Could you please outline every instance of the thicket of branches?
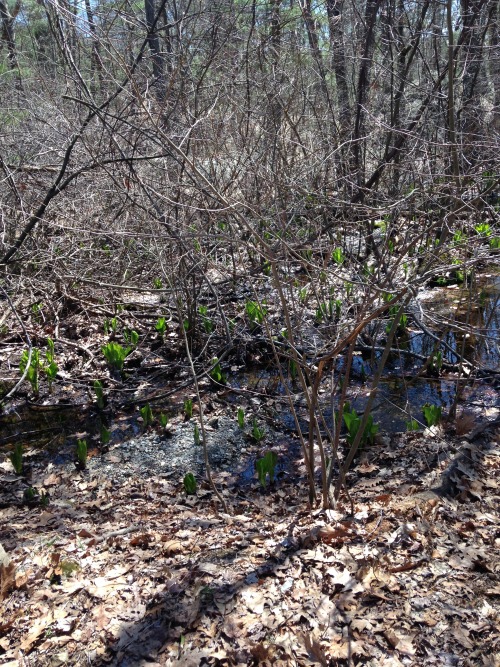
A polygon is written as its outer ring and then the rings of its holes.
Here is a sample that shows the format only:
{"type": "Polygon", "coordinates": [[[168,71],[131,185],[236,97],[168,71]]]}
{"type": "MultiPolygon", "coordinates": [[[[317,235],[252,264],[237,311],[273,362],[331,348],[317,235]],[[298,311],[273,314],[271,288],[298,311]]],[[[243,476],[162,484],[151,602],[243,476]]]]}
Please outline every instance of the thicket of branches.
{"type": "MultiPolygon", "coordinates": [[[[317,408],[317,395],[323,372],[337,356],[351,349],[367,326],[390,309],[395,320],[388,336],[389,345],[404,309],[429,277],[444,274],[458,261],[465,270],[491,252],[487,246],[472,250],[467,234],[483,219],[495,220],[499,183],[500,82],[499,7],[498,0],[415,0],[236,1],[166,0],[83,2],[1,0],[0,85],[1,264],[3,289],[12,296],[43,289],[57,299],[67,292],[91,291],[112,308],[124,289],[147,292],[159,277],[174,317],[194,322],[200,297],[210,304],[216,327],[205,346],[187,338],[196,365],[205,365],[236,339],[234,302],[226,307],[227,286],[257,302],[279,303],[279,314],[262,326],[277,359],[294,365],[310,410],[311,434],[303,449],[310,466],[313,496],[313,443],[325,435],[317,408]],[[324,311],[328,325],[312,337],[307,307],[324,311]]],[[[324,500],[327,504],[328,468],[322,448],[324,500]]]]}

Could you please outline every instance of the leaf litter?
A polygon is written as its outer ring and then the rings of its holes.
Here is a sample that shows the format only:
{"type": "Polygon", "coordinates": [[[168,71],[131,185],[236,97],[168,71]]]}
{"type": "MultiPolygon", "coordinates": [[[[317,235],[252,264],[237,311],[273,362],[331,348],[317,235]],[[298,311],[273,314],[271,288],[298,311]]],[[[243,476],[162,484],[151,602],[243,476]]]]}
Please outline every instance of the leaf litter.
{"type": "Polygon", "coordinates": [[[341,501],[333,511],[308,508],[299,467],[263,490],[256,478],[243,485],[228,471],[216,470],[214,474],[232,514],[223,514],[203,481],[194,497],[184,495],[181,475],[109,475],[109,459],[82,472],[66,466],[32,466],[30,484],[51,494],[47,507],[22,504],[22,483],[2,467],[2,544],[5,550],[0,566],[0,662],[7,665],[325,665],[397,666],[402,665],[455,665],[492,667],[499,664],[499,533],[498,472],[500,464],[498,432],[485,431],[474,441],[442,434],[401,434],[378,440],[347,477],[355,512],[350,515],[350,503],[341,501]]]}

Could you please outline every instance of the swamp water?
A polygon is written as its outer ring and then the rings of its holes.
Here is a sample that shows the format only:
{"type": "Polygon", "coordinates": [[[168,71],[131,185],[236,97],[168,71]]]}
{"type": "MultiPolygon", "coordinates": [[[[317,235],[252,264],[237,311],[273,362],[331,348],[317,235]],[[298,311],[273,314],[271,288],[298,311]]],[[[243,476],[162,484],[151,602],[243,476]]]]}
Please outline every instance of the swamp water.
{"type": "MultiPolygon", "coordinates": [[[[8,453],[16,442],[22,442],[33,453],[44,448],[54,465],[72,464],[76,438],[87,438],[91,458],[88,466],[120,480],[137,475],[146,479],[156,475],[179,478],[189,470],[200,476],[203,472],[202,448],[194,443],[194,419],[177,425],[170,435],[163,433],[142,433],[137,412],[115,416],[112,422],[93,411],[90,406],[54,406],[27,405],[0,416],[0,452],[8,453]],[[111,440],[107,447],[96,444],[102,425],[111,431],[111,440]]],[[[291,461],[300,459],[298,440],[290,437],[295,430],[295,423],[287,402],[285,390],[275,369],[260,368],[229,374],[226,395],[235,415],[208,419],[208,445],[210,460],[215,469],[239,474],[240,483],[255,481],[255,451],[273,447],[282,452],[277,470],[278,475],[291,461]],[[248,395],[241,396],[237,388],[250,389],[250,401],[245,410],[249,421],[254,413],[263,425],[261,406],[267,401],[272,405],[265,412],[274,416],[274,424],[266,427],[266,437],[259,445],[252,441],[248,422],[244,430],[239,428],[236,419],[236,409],[241,401],[248,401],[248,395]]],[[[500,399],[494,385],[500,370],[500,276],[487,276],[482,279],[479,294],[469,305],[467,289],[436,288],[422,294],[418,312],[429,331],[449,345],[441,348],[443,361],[456,365],[458,359],[452,352],[464,350],[464,358],[479,365],[486,377],[473,383],[462,379],[460,405],[480,417],[496,417],[500,407],[500,399]],[[467,321],[469,329],[456,332],[448,329],[448,325],[463,327],[467,321]]],[[[402,353],[392,355],[385,369],[372,412],[380,432],[390,433],[404,431],[411,417],[423,424],[422,406],[426,403],[442,407],[444,413],[454,401],[458,378],[447,372],[438,378],[415,377],[424,362],[414,355],[426,357],[437,349],[435,338],[415,329],[397,341],[402,353]]],[[[370,378],[381,352],[355,356],[348,399],[359,414],[364,408],[370,387],[370,378]]],[[[295,396],[301,431],[308,433],[307,411],[297,385],[290,383],[289,389],[295,396]]],[[[327,390],[321,396],[326,424],[332,426],[332,409],[327,390]]],[[[157,417],[161,409],[153,407],[157,417]]]]}
{"type": "MultiPolygon", "coordinates": [[[[470,299],[469,290],[456,286],[434,288],[421,294],[415,311],[432,335],[414,328],[397,338],[392,347],[399,350],[390,356],[380,383],[372,412],[380,432],[392,433],[406,431],[409,419],[415,419],[424,427],[422,408],[425,404],[435,405],[442,408],[444,413],[453,404],[458,386],[460,390],[459,406],[480,417],[484,407],[489,418],[495,416],[495,410],[500,408],[500,399],[496,386],[500,377],[500,275],[481,276],[476,296],[470,299]],[[417,377],[425,359],[440,350],[442,363],[457,367],[462,353],[465,360],[479,366],[481,378],[474,382],[462,378],[459,382],[457,374],[444,369],[437,377],[417,377]]],[[[356,352],[352,363],[350,388],[347,397],[352,407],[360,413],[364,410],[371,385],[370,378],[375,371],[382,353],[380,349],[373,352],[356,352]]],[[[278,417],[287,429],[295,430],[295,420],[285,403],[286,391],[276,370],[264,370],[240,373],[233,380],[235,385],[266,394],[278,393],[284,401],[278,417]]],[[[289,392],[298,396],[297,410],[301,429],[305,434],[308,430],[307,420],[300,417],[306,414],[305,401],[300,397],[298,384],[290,383],[289,392]]],[[[327,426],[332,428],[332,406],[326,390],[320,397],[327,426]]],[[[340,360],[335,375],[342,375],[344,361],[340,360]]]]}

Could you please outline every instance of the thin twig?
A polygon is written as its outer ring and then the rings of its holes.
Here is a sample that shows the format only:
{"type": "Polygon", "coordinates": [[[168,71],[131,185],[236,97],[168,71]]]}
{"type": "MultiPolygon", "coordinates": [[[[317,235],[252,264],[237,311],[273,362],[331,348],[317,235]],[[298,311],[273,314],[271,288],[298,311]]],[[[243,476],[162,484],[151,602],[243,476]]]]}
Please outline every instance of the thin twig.
{"type": "MultiPolygon", "coordinates": [[[[197,397],[199,408],[199,416],[201,429],[203,448],[205,466],[207,478],[210,485],[215,494],[222,505],[225,513],[229,513],[228,507],[222,495],[218,490],[213,479],[211,472],[211,468],[208,455],[207,438],[204,420],[203,405],[200,394],[198,380],[194,366],[190,350],[185,327],[181,324],[180,329],[182,330],[186,351],[195,387],[195,392],[197,397]]],[[[177,303],[179,322],[183,323],[183,319],[179,304],[177,303]]]]}
{"type": "Polygon", "coordinates": [[[24,381],[30,368],[32,355],[32,345],[30,337],[18,313],[7,292],[1,284],[0,288],[4,294],[16,318],[20,324],[27,341],[28,347],[28,358],[25,369],[20,379],[12,389],[6,395],[2,400],[3,401],[10,399],[13,396],[24,381]]]}

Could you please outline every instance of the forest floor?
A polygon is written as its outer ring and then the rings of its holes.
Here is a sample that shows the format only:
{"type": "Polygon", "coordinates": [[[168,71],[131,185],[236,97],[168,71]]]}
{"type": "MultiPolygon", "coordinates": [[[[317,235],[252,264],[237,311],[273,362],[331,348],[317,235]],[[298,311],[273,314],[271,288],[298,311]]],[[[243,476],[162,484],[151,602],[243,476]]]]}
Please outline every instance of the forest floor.
{"type": "MultiPolygon", "coordinates": [[[[493,426],[472,437],[451,436],[439,428],[381,438],[364,452],[347,479],[354,511],[344,495],[335,510],[323,511],[308,507],[305,470],[300,460],[291,461],[273,483],[262,489],[254,478],[244,484],[229,472],[215,473],[216,483],[227,504],[227,513],[206,484],[200,484],[196,495],[185,495],[181,480],[168,474],[116,477],[109,473],[109,463],[120,469],[120,446],[92,459],[87,470],[77,471],[71,463],[56,464],[34,456],[29,466],[29,484],[50,494],[49,504],[21,502],[26,482],[14,474],[8,461],[1,466],[2,543],[7,553],[1,569],[0,656],[1,665],[150,665],[363,665],[380,666],[421,665],[493,667],[500,662],[499,599],[500,507],[498,502],[499,432],[493,426]]],[[[292,435],[284,435],[272,445],[279,451],[296,444],[292,435]]],[[[171,428],[180,428],[184,420],[179,416],[171,428]]]]}
{"type": "MultiPolygon", "coordinates": [[[[495,379],[468,382],[470,391],[482,386],[484,400],[466,399],[456,423],[408,433],[379,433],[354,462],[338,504],[331,511],[309,506],[307,478],[298,438],[283,420],[287,398],[273,389],[273,376],[266,385],[222,387],[201,371],[199,380],[214,478],[226,508],[203,479],[203,450],[193,442],[193,425],[199,421],[199,408],[178,328],[167,330],[163,340],[154,328],[161,304],[141,304],[142,311],[123,310],[115,317],[97,300],[70,293],[59,296],[57,317],[49,312],[50,295],[38,296],[23,310],[33,345],[42,349],[53,336],[58,370],[52,393],[43,376],[39,397],[34,399],[25,382],[0,416],[0,446],[6,455],[0,462],[0,664],[5,666],[114,665],[121,667],[217,665],[221,667],[265,665],[493,667],[500,664],[500,505],[498,498],[500,459],[499,407],[495,379]],[[141,342],[125,361],[126,378],[111,374],[101,353],[103,344],[117,336],[100,325],[106,316],[106,327],[118,324],[120,335],[138,329],[141,342]],[[269,449],[278,455],[276,479],[261,486],[255,473],[255,460],[269,449]],[[87,469],[77,469],[73,461],[77,437],[88,441],[87,469]],[[16,443],[23,443],[24,471],[17,476],[8,455],[16,443]],[[93,388],[96,377],[102,380],[109,406],[98,410],[93,388]],[[186,495],[182,477],[190,469],[197,475],[198,489],[193,495],[186,495]],[[139,409],[150,402],[155,412],[154,426],[147,426],[139,409]],[[251,414],[265,430],[263,441],[251,436],[251,414]],[[245,427],[237,422],[237,408],[245,406],[245,427]],[[194,401],[192,418],[186,415],[186,398],[194,401]],[[168,412],[169,424],[160,426],[162,411],[168,412]]],[[[26,341],[22,331],[3,317],[0,354],[4,394],[19,380],[19,358],[26,341]]],[[[254,369],[265,360],[261,339],[241,321],[241,330],[247,332],[243,348],[225,361],[225,370],[254,369]]]]}

